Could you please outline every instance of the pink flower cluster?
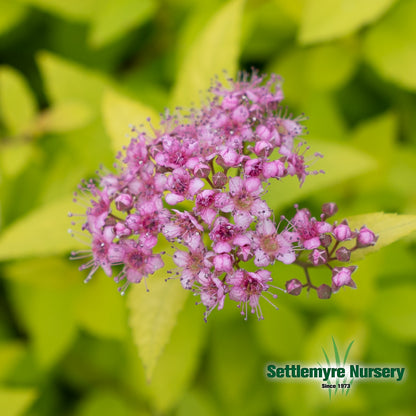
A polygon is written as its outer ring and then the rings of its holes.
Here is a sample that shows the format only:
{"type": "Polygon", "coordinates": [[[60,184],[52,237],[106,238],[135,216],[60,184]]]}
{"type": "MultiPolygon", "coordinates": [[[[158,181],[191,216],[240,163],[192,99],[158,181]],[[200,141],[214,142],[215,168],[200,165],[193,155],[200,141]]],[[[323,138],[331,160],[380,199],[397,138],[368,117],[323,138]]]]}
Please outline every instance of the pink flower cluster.
{"type": "MultiPolygon", "coordinates": [[[[259,301],[261,297],[272,303],[266,295],[276,298],[269,291],[272,279],[270,271],[265,268],[277,261],[287,264],[298,262],[304,269],[324,264],[332,269],[332,288],[317,288],[319,297],[324,298],[344,285],[355,286],[351,279],[352,267],[331,267],[330,261],[348,262],[350,251],[376,243],[376,236],[365,227],[358,232],[351,231],[346,223],[332,225],[324,221],[335,208],[333,204],[326,205],[320,221],[315,220],[306,209],[300,210],[280,231],[274,220],[274,213],[263,198],[270,180],[283,180],[286,176],[297,176],[301,185],[310,172],[304,156],[304,143],[297,140],[304,130],[299,119],[294,119],[283,113],[280,106],[283,97],[279,78],[273,74],[267,81],[264,76],[243,74],[238,81],[230,81],[228,89],[218,82],[210,91],[211,99],[201,110],[193,110],[185,116],[167,114],[152,138],[144,132],[136,132],[128,147],[118,155],[118,172],[102,175],[98,184],[91,181],[81,184],[79,194],[85,195],[89,204],[81,227],[91,235],[91,251],[73,254],[73,258],[92,256],[80,269],[91,268],[86,281],[101,267],[109,277],[118,268],[115,281],[126,280],[120,289],[123,294],[129,283],[138,283],[165,265],[162,256],[171,255],[178,268],[177,274],[183,287],[194,291],[206,309],[205,317],[215,308],[222,309],[226,298],[236,302],[245,318],[249,310],[259,318],[263,318],[259,301]],[[163,238],[177,245],[174,254],[157,252],[157,245],[163,238]],[[353,238],[357,239],[355,248],[338,247],[339,243],[353,238]],[[301,261],[301,254],[310,251],[309,262],[301,261]]],[[[286,284],[286,292],[296,295],[305,286],[316,288],[309,282],[304,285],[293,279],[286,284]]]]}

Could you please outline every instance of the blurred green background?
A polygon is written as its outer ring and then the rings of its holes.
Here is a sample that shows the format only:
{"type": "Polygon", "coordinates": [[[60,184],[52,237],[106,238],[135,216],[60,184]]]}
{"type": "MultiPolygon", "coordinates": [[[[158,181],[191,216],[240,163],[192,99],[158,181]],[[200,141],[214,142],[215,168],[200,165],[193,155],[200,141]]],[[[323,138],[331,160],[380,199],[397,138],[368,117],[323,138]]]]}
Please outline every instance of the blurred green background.
{"type": "MultiPolygon", "coordinates": [[[[310,208],[315,216],[324,202],[337,201],[341,218],[357,214],[385,211],[416,215],[416,2],[412,0],[243,0],[201,2],[188,0],[0,0],[0,414],[4,416],[214,415],[415,415],[416,327],[416,246],[413,234],[361,260],[355,279],[358,290],[344,289],[327,301],[319,301],[313,293],[293,298],[282,294],[276,301],[279,312],[263,302],[265,321],[258,322],[253,316],[245,323],[234,304],[212,313],[206,325],[203,321],[203,309],[172,282],[164,284],[162,274],[149,281],[150,295],[139,284],[123,299],[111,280],[99,272],[88,285],[81,284],[85,276],[68,257],[71,249],[83,246],[67,235],[68,211],[82,212],[70,202],[79,180],[93,176],[100,163],[111,170],[116,152],[128,141],[129,124],[141,125],[149,115],[155,125],[163,108],[198,103],[213,76],[227,70],[232,76],[240,69],[279,73],[283,77],[284,103],[292,114],[306,113],[311,148],[326,155],[313,166],[327,174],[308,178],[301,190],[294,182],[282,183],[268,199],[278,214],[292,214],[295,201],[310,208]],[[330,400],[318,383],[269,382],[264,375],[267,362],[314,364],[325,361],[321,347],[330,352],[333,336],[342,352],[353,339],[349,361],[369,366],[397,364],[408,368],[405,382],[357,382],[347,397],[338,394],[330,400]]],[[[272,271],[277,286],[301,273],[293,266],[276,265],[272,271]]],[[[410,215],[402,228],[410,230],[415,226],[410,215]]]]}

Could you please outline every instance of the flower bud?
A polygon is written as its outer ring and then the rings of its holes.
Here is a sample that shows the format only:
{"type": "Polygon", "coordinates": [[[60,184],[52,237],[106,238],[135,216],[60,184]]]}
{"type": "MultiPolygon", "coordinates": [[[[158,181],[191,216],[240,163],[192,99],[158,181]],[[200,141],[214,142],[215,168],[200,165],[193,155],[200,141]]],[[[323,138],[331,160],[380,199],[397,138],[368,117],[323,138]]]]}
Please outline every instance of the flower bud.
{"type": "Polygon", "coordinates": [[[344,241],[350,239],[352,235],[352,233],[348,225],[343,223],[340,224],[334,228],[333,233],[333,234],[338,241],[344,241]]]}
{"type": "Polygon", "coordinates": [[[362,247],[367,247],[373,245],[377,242],[378,238],[371,230],[364,226],[359,230],[359,232],[357,238],[357,247],[364,248],[362,247]]]}
{"type": "Polygon", "coordinates": [[[221,188],[225,186],[228,181],[228,179],[226,175],[222,172],[218,172],[213,175],[213,179],[212,181],[215,188],[221,188]]]}
{"type": "Polygon", "coordinates": [[[328,259],[327,251],[323,249],[315,249],[309,254],[309,259],[315,267],[316,266],[321,265],[327,263],[328,259]]]}
{"type": "Polygon", "coordinates": [[[332,237],[330,235],[326,234],[324,236],[323,234],[320,238],[321,245],[324,247],[329,247],[331,245],[332,241],[332,237]]]}
{"type": "Polygon", "coordinates": [[[349,262],[351,255],[351,251],[349,250],[345,247],[342,247],[337,250],[336,251],[336,258],[340,261],[345,262],[349,262]]]}
{"type": "Polygon", "coordinates": [[[124,194],[120,194],[115,200],[115,202],[116,208],[120,211],[126,211],[130,210],[133,206],[133,200],[132,195],[123,193],[124,194]]]}
{"type": "Polygon", "coordinates": [[[318,287],[317,292],[318,298],[323,299],[329,299],[331,296],[332,292],[331,287],[325,284],[323,284],[318,287]]]}
{"type": "Polygon", "coordinates": [[[286,282],[286,292],[292,295],[297,296],[301,293],[303,285],[302,284],[298,279],[292,279],[286,282]]]}
{"type": "Polygon", "coordinates": [[[336,214],[338,210],[338,208],[336,204],[334,203],[324,203],[322,207],[322,213],[324,214],[325,218],[328,218],[336,214]]]}
{"type": "Polygon", "coordinates": [[[194,175],[198,178],[205,178],[209,175],[211,171],[210,167],[206,164],[202,163],[198,163],[194,168],[193,173],[194,171],[194,175]]]}

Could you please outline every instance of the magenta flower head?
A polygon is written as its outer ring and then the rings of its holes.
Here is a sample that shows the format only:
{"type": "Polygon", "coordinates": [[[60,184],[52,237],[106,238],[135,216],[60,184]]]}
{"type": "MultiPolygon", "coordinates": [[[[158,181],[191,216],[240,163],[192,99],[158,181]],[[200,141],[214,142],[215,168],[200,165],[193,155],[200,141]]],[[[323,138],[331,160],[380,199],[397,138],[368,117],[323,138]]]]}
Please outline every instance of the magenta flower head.
{"type": "Polygon", "coordinates": [[[298,209],[292,220],[282,217],[263,198],[271,185],[276,186],[288,176],[297,177],[301,186],[309,175],[319,173],[308,169],[310,157],[305,157],[309,148],[301,139],[304,129],[301,123],[303,117],[294,118],[280,105],[283,98],[280,78],[274,74],[267,78],[254,72],[251,76],[244,73],[226,86],[218,82],[209,91],[210,97],[202,108],[189,110],[186,115],[165,113],[158,129],[154,128],[152,135],[134,129],[130,144],[118,155],[117,172],[103,173],[98,180],[81,183],[76,199],[82,198],[87,207],[83,215],[82,229],[91,239],[89,250],[73,254],[72,258],[90,258],[80,269],[90,269],[86,282],[100,268],[117,282],[123,282],[120,289],[123,294],[129,285],[159,277],[167,256],[172,257],[177,269],[168,271],[172,275],[176,274],[183,288],[194,292],[206,308],[205,319],[214,309],[221,310],[226,302],[235,302],[246,319],[249,312],[262,319],[261,302],[273,303],[275,289],[298,296],[304,288],[318,290],[318,297],[327,298],[327,287],[313,286],[309,270],[322,265],[332,270],[332,293],[342,286],[356,286],[351,279],[352,267],[333,267],[330,263],[340,260],[348,263],[350,251],[376,243],[375,233],[365,227],[353,234],[345,222],[335,226],[326,220],[338,210],[334,203],[324,204],[320,219],[316,219],[307,208],[298,209]],[[299,265],[305,271],[306,283],[293,279],[286,283],[286,291],[273,284],[274,279],[284,282],[285,278],[272,272],[274,262],[299,265]],[[358,242],[353,250],[340,247],[340,243],[356,236],[358,242]],[[174,250],[166,252],[158,248],[168,241],[174,250]]]}

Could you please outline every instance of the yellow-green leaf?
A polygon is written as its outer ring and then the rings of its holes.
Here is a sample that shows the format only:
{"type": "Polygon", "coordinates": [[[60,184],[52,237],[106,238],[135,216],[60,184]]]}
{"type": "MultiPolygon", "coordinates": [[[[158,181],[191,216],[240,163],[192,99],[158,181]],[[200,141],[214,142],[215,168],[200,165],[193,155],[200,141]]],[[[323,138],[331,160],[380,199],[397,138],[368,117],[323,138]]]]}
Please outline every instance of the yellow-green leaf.
{"type": "Polygon", "coordinates": [[[408,235],[416,230],[416,215],[403,215],[384,213],[381,212],[377,213],[358,215],[348,218],[348,221],[352,229],[359,228],[363,225],[365,225],[380,237],[375,245],[367,248],[361,249],[353,253],[353,258],[356,259],[364,257],[365,255],[378,250],[408,235]]]}
{"type": "Polygon", "coordinates": [[[312,139],[308,139],[308,143],[311,147],[310,153],[319,152],[324,155],[324,159],[317,159],[313,167],[319,170],[323,169],[326,173],[307,177],[302,187],[299,187],[297,178],[293,177],[286,177],[281,182],[277,181],[272,181],[265,198],[271,207],[278,208],[300,200],[305,197],[317,191],[367,172],[376,167],[376,162],[370,156],[343,144],[334,143],[312,139]]]}
{"type": "Polygon", "coordinates": [[[373,320],[380,329],[385,333],[399,340],[414,343],[416,340],[416,306],[415,302],[416,296],[416,285],[407,284],[394,287],[382,288],[375,297],[371,315],[373,320]]]}
{"type": "Polygon", "coordinates": [[[300,28],[299,39],[302,44],[309,44],[315,42],[330,40],[351,34],[363,26],[378,19],[396,0],[307,0],[303,10],[303,16],[300,28]]]}
{"type": "Polygon", "coordinates": [[[139,129],[151,134],[151,129],[147,121],[149,117],[153,123],[157,124],[159,120],[159,115],[151,108],[137,101],[123,95],[113,89],[109,89],[104,93],[102,105],[103,119],[106,130],[111,139],[112,145],[114,152],[120,151],[124,145],[128,145],[129,139],[127,138],[131,131],[132,125],[139,129]]]}
{"type": "Polygon", "coordinates": [[[59,103],[74,102],[82,102],[90,106],[90,111],[97,111],[100,107],[102,95],[104,90],[111,82],[103,75],[90,69],[85,68],[78,64],[69,61],[56,55],[46,52],[42,52],[38,55],[37,60],[41,70],[42,76],[48,96],[55,104],[59,103]]]}
{"type": "Polygon", "coordinates": [[[0,382],[6,379],[14,368],[18,361],[22,356],[25,350],[23,343],[19,341],[14,340],[0,343],[0,382]]]}
{"type": "Polygon", "coordinates": [[[173,106],[190,106],[192,102],[198,103],[201,93],[207,95],[206,91],[215,75],[218,75],[223,81],[224,77],[223,70],[227,71],[227,76],[234,76],[237,69],[240,49],[241,23],[243,8],[243,0],[232,0],[221,8],[211,19],[196,38],[193,44],[192,44],[179,69],[177,82],[173,90],[171,102],[173,106]]]}
{"type": "Polygon", "coordinates": [[[77,129],[83,127],[92,120],[92,112],[89,106],[80,101],[78,102],[75,101],[71,102],[69,101],[60,103],[43,112],[36,122],[34,128],[34,129],[40,133],[47,132],[61,133],[77,129]]]}
{"type": "Polygon", "coordinates": [[[28,408],[29,408],[36,398],[37,394],[34,389],[24,388],[18,388],[0,387],[0,407],[2,416],[19,416],[23,415],[28,408]]]}
{"type": "MultiPolygon", "coordinates": [[[[76,303],[76,307],[75,311],[78,323],[80,326],[96,336],[107,338],[124,339],[127,334],[126,313],[125,300],[120,294],[114,281],[103,273],[99,272],[88,284],[83,286],[76,303]]],[[[73,265],[72,266],[78,274],[81,281],[82,276],[73,265]]]]}
{"type": "MultiPolygon", "coordinates": [[[[20,323],[29,336],[29,340],[37,362],[42,368],[49,368],[60,359],[70,346],[74,340],[77,332],[76,319],[74,312],[74,301],[81,286],[75,286],[69,289],[65,288],[50,288],[40,287],[35,284],[13,282],[11,285],[11,297],[20,323]]],[[[41,279],[43,275],[37,275],[31,274],[31,270],[27,270],[33,280],[41,279]]],[[[56,279],[63,277],[55,275],[56,279]]]]}
{"type": "Polygon", "coordinates": [[[167,267],[165,266],[149,278],[147,283],[151,292],[147,292],[144,283],[139,284],[132,287],[128,295],[128,303],[130,311],[130,325],[132,329],[134,341],[138,348],[139,355],[145,368],[146,378],[150,381],[159,358],[162,352],[169,340],[173,329],[176,324],[178,313],[182,308],[189,292],[185,291],[178,281],[164,281],[167,276],[167,267]]]}
{"type": "MultiPolygon", "coordinates": [[[[184,308],[178,316],[178,322],[172,333],[170,340],[160,358],[156,366],[152,380],[149,386],[149,395],[157,414],[166,414],[177,402],[180,398],[184,396],[197,368],[200,358],[201,349],[204,343],[207,326],[203,319],[203,314],[200,308],[196,308],[194,299],[190,296],[184,308]]],[[[165,311],[161,311],[161,313],[170,313],[165,311]]],[[[186,292],[181,288],[179,289],[186,292]]]]}
{"type": "Polygon", "coordinates": [[[3,66],[0,69],[0,117],[11,134],[17,134],[22,132],[27,128],[34,118],[36,111],[36,103],[31,91],[22,75],[11,67],[3,66]]]}
{"type": "Polygon", "coordinates": [[[0,11],[1,9],[0,18],[0,35],[7,32],[9,29],[13,28],[16,24],[20,22],[24,16],[26,12],[26,7],[19,2],[15,1],[7,0],[0,0],[0,11]]]}
{"type": "Polygon", "coordinates": [[[70,237],[67,229],[71,227],[70,220],[67,216],[68,212],[76,211],[76,207],[71,198],[65,198],[60,200],[51,202],[33,211],[24,217],[18,220],[5,230],[0,236],[0,260],[6,260],[25,257],[44,256],[68,252],[74,248],[82,247],[81,243],[75,239],[70,237]]]}
{"type": "Polygon", "coordinates": [[[157,5],[155,0],[120,0],[116,1],[109,1],[105,2],[97,8],[91,23],[89,40],[92,45],[96,47],[100,47],[120,37],[125,33],[142,24],[152,15],[155,10],[157,5]]]}
{"type": "Polygon", "coordinates": [[[80,21],[87,21],[97,13],[97,7],[101,7],[101,2],[98,0],[74,0],[68,1],[46,0],[19,0],[19,2],[34,6],[40,9],[57,15],[69,20],[80,21]]]}
{"type": "Polygon", "coordinates": [[[383,77],[394,82],[400,86],[412,90],[416,90],[416,29],[413,23],[416,18],[416,3],[412,0],[401,0],[387,16],[376,25],[369,30],[365,38],[364,51],[366,58],[383,77]]]}
{"type": "Polygon", "coordinates": [[[18,142],[14,143],[10,143],[0,144],[0,165],[2,172],[9,178],[17,177],[16,176],[23,171],[23,170],[34,157],[38,153],[35,147],[32,143],[18,142]]]}

